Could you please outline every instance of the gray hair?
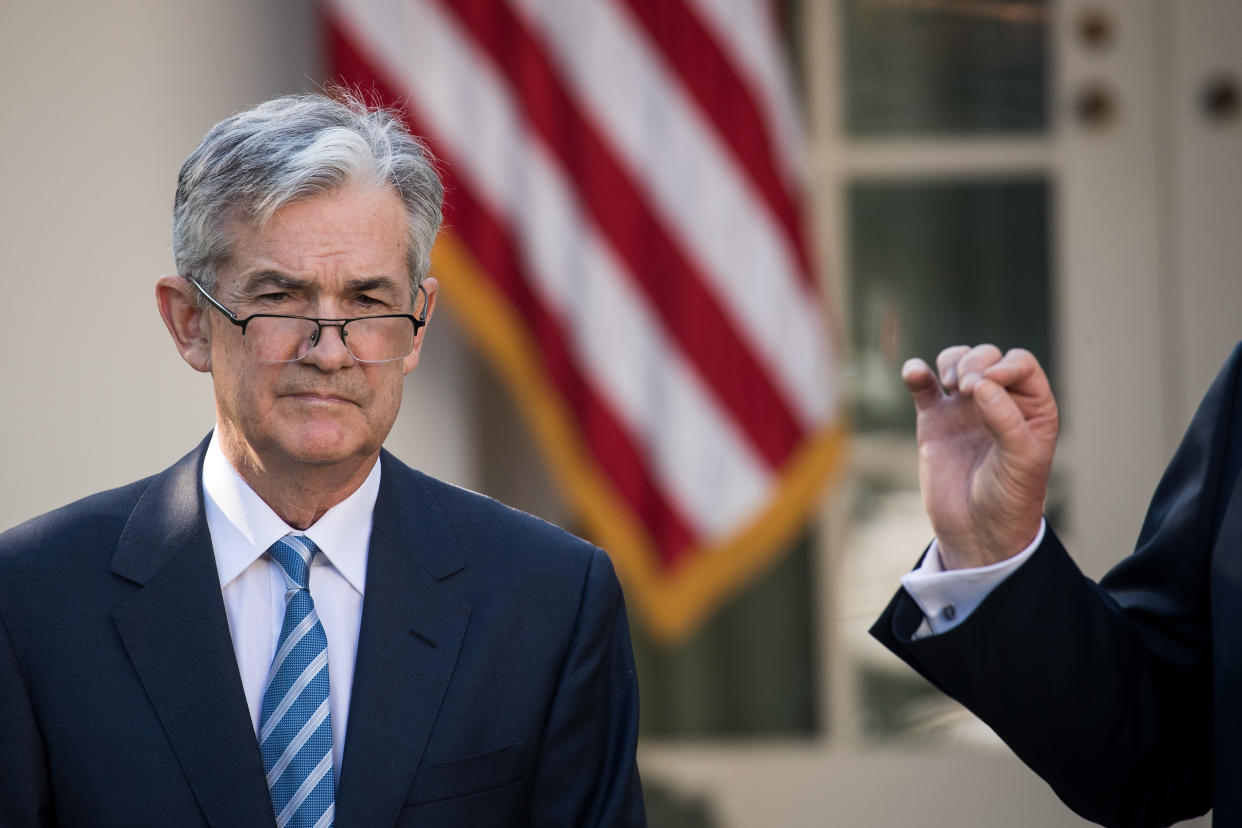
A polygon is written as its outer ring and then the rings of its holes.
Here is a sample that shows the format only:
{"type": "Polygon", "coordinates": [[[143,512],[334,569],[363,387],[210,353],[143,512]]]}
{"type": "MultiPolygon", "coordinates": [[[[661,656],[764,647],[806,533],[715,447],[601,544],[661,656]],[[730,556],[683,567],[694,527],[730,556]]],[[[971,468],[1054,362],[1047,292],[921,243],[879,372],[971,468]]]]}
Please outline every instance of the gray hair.
{"type": "Polygon", "coordinates": [[[194,276],[209,292],[215,289],[218,268],[230,258],[232,240],[225,226],[234,219],[245,218],[261,227],[281,206],[356,183],[392,187],[405,206],[408,226],[406,257],[412,296],[429,269],[431,248],[441,222],[443,190],[430,150],[407,130],[394,112],[369,106],[349,92],[334,92],[332,97],[319,94],[301,94],[278,97],[216,123],[185,161],[178,177],[173,220],[173,255],[178,274],[194,276]]]}

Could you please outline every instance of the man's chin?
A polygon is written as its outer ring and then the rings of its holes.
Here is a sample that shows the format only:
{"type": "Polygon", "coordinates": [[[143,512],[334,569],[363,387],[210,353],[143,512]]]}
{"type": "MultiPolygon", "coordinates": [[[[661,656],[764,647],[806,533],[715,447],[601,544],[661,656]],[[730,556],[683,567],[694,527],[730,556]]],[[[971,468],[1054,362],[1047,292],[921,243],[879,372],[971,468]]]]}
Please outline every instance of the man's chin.
{"type": "Polygon", "coordinates": [[[357,434],[333,424],[305,426],[292,430],[289,438],[281,441],[281,447],[288,458],[294,462],[311,466],[329,465],[357,460],[373,455],[376,451],[357,438],[357,434]]]}
{"type": "Polygon", "coordinates": [[[323,466],[343,463],[359,460],[370,455],[375,452],[365,450],[360,446],[305,444],[288,447],[286,453],[290,460],[296,463],[308,466],[323,466]]]}

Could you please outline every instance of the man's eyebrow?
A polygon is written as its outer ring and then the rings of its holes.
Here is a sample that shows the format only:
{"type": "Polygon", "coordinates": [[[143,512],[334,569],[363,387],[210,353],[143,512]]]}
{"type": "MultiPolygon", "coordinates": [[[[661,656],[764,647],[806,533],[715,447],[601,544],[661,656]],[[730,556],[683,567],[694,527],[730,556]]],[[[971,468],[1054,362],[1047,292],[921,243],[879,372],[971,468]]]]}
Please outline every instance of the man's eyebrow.
{"type": "Polygon", "coordinates": [[[374,277],[347,280],[346,287],[350,290],[356,292],[365,292],[382,290],[395,291],[398,286],[397,280],[387,276],[378,276],[374,277]]]}
{"type": "Polygon", "coordinates": [[[300,279],[275,271],[268,270],[256,273],[247,278],[244,285],[244,289],[249,292],[257,291],[262,288],[276,288],[282,290],[293,290],[305,287],[309,282],[304,279],[300,279]]]}

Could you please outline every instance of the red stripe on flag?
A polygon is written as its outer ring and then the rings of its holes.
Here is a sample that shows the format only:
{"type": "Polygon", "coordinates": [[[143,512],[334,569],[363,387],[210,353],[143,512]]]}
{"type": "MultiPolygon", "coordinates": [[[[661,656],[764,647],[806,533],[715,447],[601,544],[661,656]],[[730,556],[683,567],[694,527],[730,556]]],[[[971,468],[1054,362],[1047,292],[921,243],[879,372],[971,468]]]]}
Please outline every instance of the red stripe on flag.
{"type": "Polygon", "coordinates": [[[584,441],[622,500],[630,506],[659,549],[662,566],[670,567],[683,557],[698,540],[657,482],[627,429],[603,402],[576,364],[560,323],[533,293],[517,252],[518,245],[504,226],[452,171],[451,149],[436,141],[434,134],[422,128],[411,103],[392,88],[330,13],[326,15],[326,26],[332,75],[344,84],[364,90],[373,90],[385,104],[403,111],[411,131],[426,138],[444,163],[439,167],[448,195],[445,205],[445,224],[459,236],[530,328],[543,357],[543,366],[577,419],[584,441]]]}
{"type": "Polygon", "coordinates": [[[483,0],[439,0],[443,8],[459,20],[491,58],[520,99],[525,117],[560,161],[586,209],[664,323],[665,328],[721,404],[720,409],[732,419],[760,458],[773,468],[779,468],[798,447],[806,434],[794,413],[706,285],[706,279],[673,240],[654,209],[611,150],[607,141],[579,108],[534,35],[506,3],[483,0]]]}
{"type": "Polygon", "coordinates": [[[621,0],[676,73],[735,158],[782,228],[795,255],[799,277],[806,286],[814,287],[814,280],[796,203],[775,163],[776,156],[765,117],[750,90],[710,31],[683,0],[621,0]]]}

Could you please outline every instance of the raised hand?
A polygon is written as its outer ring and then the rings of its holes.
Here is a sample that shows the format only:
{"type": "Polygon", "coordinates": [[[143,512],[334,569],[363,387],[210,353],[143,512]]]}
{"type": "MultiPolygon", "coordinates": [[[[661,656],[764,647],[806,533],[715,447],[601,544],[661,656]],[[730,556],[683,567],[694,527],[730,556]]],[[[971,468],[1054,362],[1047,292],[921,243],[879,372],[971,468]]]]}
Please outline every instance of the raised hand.
{"type": "Polygon", "coordinates": [[[924,361],[914,358],[904,364],[901,375],[916,404],[920,483],[924,503],[940,546],[941,559],[947,569],[983,566],[1011,557],[1027,546],[1038,532],[1059,425],[1057,407],[1043,369],[1031,353],[1018,348],[1003,354],[995,345],[947,347],[937,358],[938,377],[924,361]]]}

